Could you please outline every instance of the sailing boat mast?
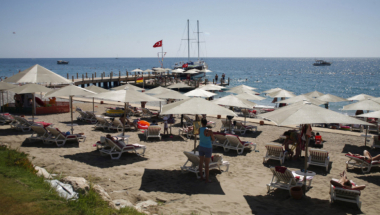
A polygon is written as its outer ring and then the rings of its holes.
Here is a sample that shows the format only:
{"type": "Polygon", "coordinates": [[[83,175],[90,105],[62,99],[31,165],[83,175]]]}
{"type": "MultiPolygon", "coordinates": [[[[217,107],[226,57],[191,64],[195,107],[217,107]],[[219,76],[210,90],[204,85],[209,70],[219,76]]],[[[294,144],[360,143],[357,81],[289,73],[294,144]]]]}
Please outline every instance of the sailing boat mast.
{"type": "Polygon", "coordinates": [[[200,59],[199,58],[200,54],[199,56],[199,32],[200,34],[199,29],[199,20],[197,20],[197,33],[198,39],[197,37],[198,41],[197,39],[198,47],[198,63],[200,59]]]}
{"type": "Polygon", "coordinates": [[[188,33],[188,39],[187,37],[188,43],[188,63],[190,60],[190,45],[189,30],[189,18],[187,21],[188,27],[187,25],[188,33]]]}

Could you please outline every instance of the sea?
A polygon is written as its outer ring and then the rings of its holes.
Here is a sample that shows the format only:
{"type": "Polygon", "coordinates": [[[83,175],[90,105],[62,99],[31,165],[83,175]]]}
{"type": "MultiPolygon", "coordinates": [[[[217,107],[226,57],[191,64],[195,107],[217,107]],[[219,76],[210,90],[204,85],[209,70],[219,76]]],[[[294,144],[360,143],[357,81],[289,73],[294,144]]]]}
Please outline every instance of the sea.
{"type": "MultiPolygon", "coordinates": [[[[380,58],[324,58],[323,60],[333,63],[331,66],[313,66],[316,58],[205,58],[203,59],[207,64],[212,73],[206,73],[206,78],[212,81],[217,73],[219,77],[219,82],[223,72],[230,81],[229,87],[234,87],[242,84],[257,88],[254,91],[259,93],[269,89],[279,87],[291,91],[297,95],[311,92],[316,90],[325,94],[329,93],[340,97],[347,98],[360,94],[367,94],[376,97],[380,97],[380,58]]],[[[76,77],[78,72],[80,78],[81,75],[87,73],[90,77],[95,71],[98,75],[103,72],[107,74],[113,72],[117,74],[120,72],[123,76],[127,71],[131,71],[137,68],[144,70],[154,67],[160,67],[160,61],[156,58],[66,58],[62,59],[46,58],[14,58],[8,59],[2,58],[0,61],[0,78],[9,77],[34,65],[38,64],[65,77],[76,77]],[[62,60],[69,61],[68,65],[57,64],[57,60],[62,60]]],[[[329,109],[345,114],[353,115],[355,111],[343,111],[342,107],[353,102],[329,103],[329,109]]],[[[172,68],[176,62],[184,61],[188,58],[165,58],[162,65],[166,68],[172,68]]],[[[264,100],[254,102],[261,105],[274,106],[272,102],[273,98],[268,97],[264,100]]],[[[218,92],[216,98],[228,95],[226,92],[218,92]]]]}

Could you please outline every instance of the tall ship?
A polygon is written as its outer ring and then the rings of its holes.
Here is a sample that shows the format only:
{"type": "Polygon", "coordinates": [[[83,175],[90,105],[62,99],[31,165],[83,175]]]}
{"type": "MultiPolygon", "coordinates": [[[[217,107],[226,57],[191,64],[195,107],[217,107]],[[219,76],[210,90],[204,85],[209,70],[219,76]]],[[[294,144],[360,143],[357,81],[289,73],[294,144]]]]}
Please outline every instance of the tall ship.
{"type": "Polygon", "coordinates": [[[323,60],[316,60],[314,64],[312,65],[315,66],[330,66],[331,64],[331,62],[327,62],[323,60]]]}
{"type": "Polygon", "coordinates": [[[187,39],[184,39],[188,41],[188,60],[183,62],[178,62],[174,65],[173,69],[177,69],[180,68],[185,70],[189,70],[194,69],[203,70],[208,69],[208,66],[204,60],[200,59],[200,56],[199,51],[200,53],[199,44],[200,44],[199,37],[199,21],[197,21],[197,37],[198,53],[198,57],[197,61],[194,62],[190,60],[190,40],[189,24],[189,20],[187,20],[187,39]]]}

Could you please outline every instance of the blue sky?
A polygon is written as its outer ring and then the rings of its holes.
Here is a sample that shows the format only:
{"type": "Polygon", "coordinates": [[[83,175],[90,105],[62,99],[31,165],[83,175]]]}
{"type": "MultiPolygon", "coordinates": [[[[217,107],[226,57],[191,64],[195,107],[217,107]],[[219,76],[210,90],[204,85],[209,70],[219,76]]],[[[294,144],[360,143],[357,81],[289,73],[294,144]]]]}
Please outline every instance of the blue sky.
{"type": "MultiPolygon", "coordinates": [[[[114,0],[104,1],[93,0],[89,1],[14,1],[0,0],[0,58],[40,58],[99,57],[156,57],[159,49],[152,48],[153,44],[162,39],[167,57],[187,57],[187,43],[181,40],[186,37],[186,21],[190,19],[191,37],[195,39],[196,20],[200,20],[201,42],[201,56],[206,57],[380,57],[380,1],[376,0],[357,1],[345,0],[297,1],[293,0],[253,1],[227,1],[223,0],[213,1],[204,0],[182,1],[118,1],[114,0]]],[[[196,56],[196,44],[192,43],[191,55],[196,56]]]]}

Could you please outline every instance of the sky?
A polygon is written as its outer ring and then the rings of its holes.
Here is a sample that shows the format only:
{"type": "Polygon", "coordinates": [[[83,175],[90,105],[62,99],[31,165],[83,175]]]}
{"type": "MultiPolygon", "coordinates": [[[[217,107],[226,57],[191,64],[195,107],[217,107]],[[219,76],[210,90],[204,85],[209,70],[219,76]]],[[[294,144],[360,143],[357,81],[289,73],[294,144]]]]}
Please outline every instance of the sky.
{"type": "MultiPolygon", "coordinates": [[[[187,31],[187,20],[190,19],[190,38],[196,39],[196,24],[198,19],[200,24],[200,57],[380,57],[380,1],[376,0],[357,1],[351,0],[319,0],[315,1],[295,0],[257,0],[239,0],[231,1],[221,0],[163,1],[95,0],[82,0],[48,1],[38,0],[28,1],[18,0],[14,1],[0,0],[0,58],[49,58],[156,57],[161,48],[152,47],[158,40],[163,40],[163,49],[167,57],[187,57],[187,31]]],[[[197,56],[197,40],[191,40],[191,56],[197,56]]]]}

